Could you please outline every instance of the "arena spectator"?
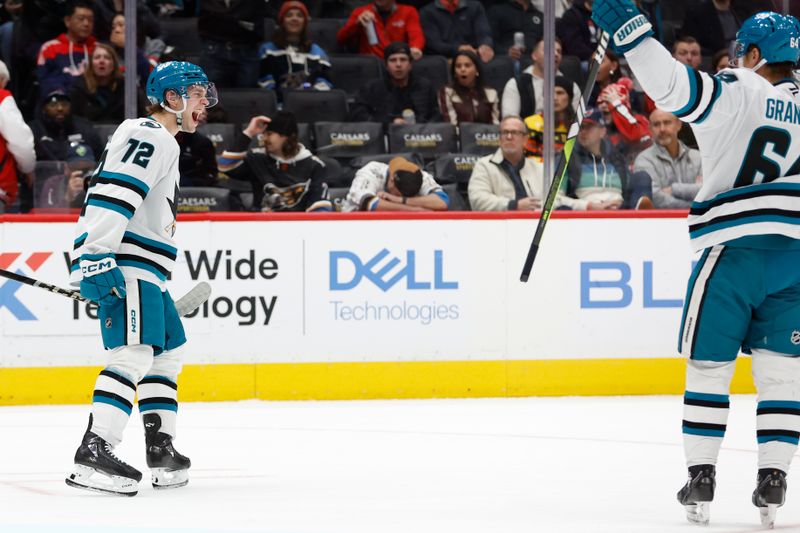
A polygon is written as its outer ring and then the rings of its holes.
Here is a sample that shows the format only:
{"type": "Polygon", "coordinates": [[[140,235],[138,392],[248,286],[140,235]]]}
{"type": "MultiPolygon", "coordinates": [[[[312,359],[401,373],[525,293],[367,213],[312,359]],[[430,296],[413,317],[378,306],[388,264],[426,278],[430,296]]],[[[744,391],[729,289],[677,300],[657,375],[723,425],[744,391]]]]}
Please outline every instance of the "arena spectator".
{"type": "Polygon", "coordinates": [[[577,56],[582,61],[588,63],[597,46],[596,29],[591,19],[592,9],[592,0],[575,0],[572,6],[556,24],[556,32],[562,43],[564,54],[577,56]]]}
{"type": "Polygon", "coordinates": [[[449,197],[429,173],[423,171],[415,164],[402,157],[394,157],[388,164],[372,161],[357,171],[345,200],[343,211],[447,211],[450,202],[449,197]]]}
{"type": "Polygon", "coordinates": [[[483,68],[477,55],[471,51],[462,50],[457,52],[451,63],[450,72],[451,82],[439,90],[439,103],[440,111],[444,121],[448,121],[454,125],[464,122],[475,122],[493,124],[499,123],[499,101],[496,89],[485,86],[483,68]]]}
{"type": "Polygon", "coordinates": [[[75,78],[82,75],[87,67],[96,42],[93,32],[94,16],[92,9],[92,4],[85,0],[72,0],[68,5],[64,23],[66,31],[53,40],[44,43],[40,49],[37,61],[37,73],[40,85],[41,94],[49,94],[55,90],[69,91],[75,78]]]}
{"type": "Polygon", "coordinates": [[[605,136],[607,132],[602,112],[598,109],[589,109],[581,125],[575,146],[567,168],[567,178],[562,184],[562,189],[566,196],[561,200],[565,205],[575,210],[602,210],[626,208],[642,209],[652,207],[652,202],[649,197],[650,189],[650,179],[645,173],[629,176],[627,164],[624,157],[605,136]]]}
{"type": "Polygon", "coordinates": [[[541,208],[543,195],[543,168],[541,163],[525,156],[525,145],[529,134],[524,121],[519,116],[507,116],[500,122],[500,147],[494,154],[479,158],[473,169],[468,186],[468,194],[472,211],[537,210],[541,208]]]}
{"type": "Polygon", "coordinates": [[[730,67],[730,55],[728,49],[723,49],[714,54],[712,57],[711,65],[713,74],[719,73],[722,70],[730,67]]]}
{"type": "Polygon", "coordinates": [[[0,61],[0,213],[5,212],[10,205],[14,203],[18,190],[18,183],[21,177],[27,187],[32,184],[32,173],[36,159],[33,134],[29,126],[25,123],[12,94],[6,89],[9,79],[9,73],[6,65],[0,61]]]}
{"type": "Polygon", "coordinates": [[[83,143],[75,142],[70,144],[66,157],[66,174],[53,176],[45,180],[37,194],[36,208],[82,208],[88,186],[87,180],[89,180],[92,172],[96,166],[95,156],[90,147],[83,143]]]}
{"type": "MultiPolygon", "coordinates": [[[[118,57],[113,47],[103,43],[97,43],[91,57],[90,68],[86,69],[82,77],[77,78],[70,92],[71,109],[73,114],[85,118],[94,123],[121,123],[125,118],[124,79],[120,71],[118,57]]],[[[137,100],[139,115],[143,115],[147,106],[147,102],[142,91],[137,91],[137,100]]]]}
{"type": "Polygon", "coordinates": [[[543,35],[543,14],[541,10],[534,6],[530,0],[503,0],[489,8],[488,15],[492,30],[496,54],[509,55],[513,60],[520,60],[527,51],[532,51],[543,35]],[[514,41],[514,35],[521,32],[524,36],[524,47],[518,46],[514,41]]]}
{"type": "Polygon", "coordinates": [[[734,40],[740,25],[750,16],[761,11],[769,11],[773,9],[770,0],[705,0],[687,10],[679,35],[694,37],[700,44],[703,55],[711,55],[718,50],[727,49],[734,40]]]}
{"type": "MultiPolygon", "coordinates": [[[[525,69],[520,75],[508,80],[504,88],[501,103],[503,116],[517,116],[526,117],[542,113],[544,109],[544,69],[545,65],[544,40],[539,40],[534,47],[531,56],[533,64],[525,69]]],[[[557,38],[554,44],[554,63],[557,76],[563,76],[559,69],[562,57],[562,48],[560,42],[557,38]]],[[[581,97],[580,88],[573,81],[571,107],[576,110],[581,97]]]]}
{"type": "Polygon", "coordinates": [[[393,42],[385,48],[386,79],[379,79],[368,82],[357,92],[354,103],[351,107],[351,121],[368,121],[404,124],[412,120],[416,122],[432,122],[440,119],[436,93],[430,81],[422,77],[414,76],[412,70],[412,53],[408,44],[401,42],[393,42]]]}
{"type": "Polygon", "coordinates": [[[415,60],[422,57],[426,41],[420,22],[418,11],[413,6],[398,4],[393,0],[376,0],[372,3],[368,3],[353,10],[344,26],[340,29],[337,35],[337,41],[340,46],[351,49],[361,54],[373,54],[384,60],[384,51],[386,47],[395,42],[403,42],[407,44],[411,52],[411,57],[415,60]]]}
{"type": "MultiPolygon", "coordinates": [[[[215,148],[211,140],[205,134],[198,132],[191,133],[185,132],[180,132],[175,136],[180,148],[179,164],[180,182],[180,187],[212,187],[217,185],[218,179],[218,168],[215,148]]],[[[206,124],[208,120],[208,109],[204,108],[198,116],[198,125],[206,124]]]]}
{"type": "Polygon", "coordinates": [[[6,0],[0,10],[0,58],[6,65],[10,65],[12,60],[12,42],[15,22],[19,23],[23,9],[23,5],[21,0],[6,0]]]}
{"type": "Polygon", "coordinates": [[[95,155],[102,153],[104,144],[90,122],[84,118],[72,115],[70,98],[65,92],[56,90],[46,95],[42,102],[42,109],[38,118],[31,123],[31,129],[33,133],[37,160],[50,160],[65,161],[69,150],[70,144],[74,142],[87,144],[95,155]]]}
{"type": "Polygon", "coordinates": [[[420,21],[425,37],[427,53],[453,58],[459,50],[467,50],[477,54],[484,63],[490,61],[494,56],[492,32],[482,4],[477,0],[435,0],[420,10],[420,21]]]}
{"type": "MultiPolygon", "coordinates": [[[[112,30],[114,16],[124,12],[124,0],[94,0],[95,26],[95,35],[99,41],[106,42],[109,40],[112,30]]],[[[137,5],[136,9],[137,15],[137,31],[142,37],[157,38],[161,36],[161,28],[158,18],[148,6],[146,0],[135,0],[137,5]]],[[[143,45],[143,41],[138,44],[143,45]]]]}
{"type": "MultiPolygon", "coordinates": [[[[557,76],[554,82],[554,101],[553,105],[554,119],[554,149],[557,154],[562,151],[568,135],[568,131],[574,120],[574,113],[570,104],[573,99],[573,82],[562,76],[557,76]]],[[[544,118],[542,114],[527,116],[524,120],[529,132],[528,140],[525,147],[526,157],[534,157],[539,162],[543,161],[544,118]]]]}
{"type": "MultiPolygon", "coordinates": [[[[124,75],[125,69],[124,61],[125,49],[125,17],[121,13],[114,16],[112,23],[112,30],[110,36],[110,43],[114,49],[119,60],[119,69],[124,75]]],[[[146,87],[147,78],[155,65],[155,61],[151,61],[145,54],[143,49],[137,44],[136,53],[136,61],[138,81],[138,86],[143,89],[146,87]]]]}
{"type": "Polygon", "coordinates": [[[271,119],[264,116],[256,116],[251,119],[247,127],[238,137],[231,151],[224,152],[220,162],[220,169],[231,178],[253,183],[254,197],[253,205],[263,211],[287,212],[296,211],[332,211],[332,205],[327,196],[327,186],[324,181],[324,163],[299,142],[297,121],[293,113],[279,110],[271,119]],[[253,137],[263,134],[264,152],[247,149],[253,137]]]}
{"type": "Polygon", "coordinates": [[[676,38],[672,48],[673,56],[676,60],[686,65],[696,69],[700,68],[702,61],[702,57],[700,43],[693,37],[688,35],[684,35],[676,38]]]}
{"type": "Polygon", "coordinates": [[[650,145],[651,139],[648,121],[646,117],[634,111],[631,106],[630,95],[633,82],[628,78],[622,78],[616,83],[607,85],[601,92],[597,99],[597,106],[604,116],[604,123],[607,128],[608,139],[625,157],[630,165],[638,153],[650,145]]]}
{"type": "Polygon", "coordinates": [[[653,145],[640,153],[635,159],[634,170],[648,173],[652,181],[652,197],[655,208],[688,208],[702,185],[701,155],[698,150],[687,147],[678,137],[678,132],[683,126],[682,122],[671,113],[656,109],[650,114],[650,126],[654,140],[653,145]]]}
{"type": "Polygon", "coordinates": [[[309,15],[306,6],[298,0],[290,0],[283,3],[277,16],[278,26],[273,36],[273,40],[262,45],[259,52],[260,58],[259,85],[266,89],[276,91],[279,101],[282,101],[283,91],[301,89],[329,90],[332,86],[329,77],[330,62],[326,53],[319,45],[311,41],[308,34],[308,25],[309,15]]]}
{"type": "Polygon", "coordinates": [[[264,19],[266,15],[266,3],[262,1],[203,0],[199,4],[198,29],[203,45],[200,61],[200,65],[211,80],[218,86],[239,87],[257,87],[259,63],[258,48],[264,37],[264,19]]]}

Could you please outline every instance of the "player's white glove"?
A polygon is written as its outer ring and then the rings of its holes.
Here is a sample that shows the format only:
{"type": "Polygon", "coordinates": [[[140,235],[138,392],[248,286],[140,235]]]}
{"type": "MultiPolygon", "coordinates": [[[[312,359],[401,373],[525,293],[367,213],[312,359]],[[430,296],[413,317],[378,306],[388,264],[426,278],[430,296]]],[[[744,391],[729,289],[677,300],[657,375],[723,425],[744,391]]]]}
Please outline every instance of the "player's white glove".
{"type": "Polygon", "coordinates": [[[80,291],[82,296],[101,305],[107,305],[113,303],[119,298],[125,298],[126,294],[125,281],[121,272],[117,266],[114,254],[82,254],[79,264],[83,278],[80,284],[80,291]]]}
{"type": "Polygon", "coordinates": [[[623,54],[634,48],[646,38],[654,34],[652,26],[645,16],[641,14],[635,4],[629,0],[594,0],[592,10],[592,20],[601,28],[611,36],[611,41],[614,49],[623,54]]]}

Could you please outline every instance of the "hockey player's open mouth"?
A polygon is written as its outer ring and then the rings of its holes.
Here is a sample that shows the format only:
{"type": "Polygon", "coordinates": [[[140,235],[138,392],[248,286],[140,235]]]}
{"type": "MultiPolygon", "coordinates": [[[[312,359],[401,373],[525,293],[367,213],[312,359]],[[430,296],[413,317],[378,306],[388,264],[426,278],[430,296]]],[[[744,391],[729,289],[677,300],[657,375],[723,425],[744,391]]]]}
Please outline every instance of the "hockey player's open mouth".
{"type": "Polygon", "coordinates": [[[201,111],[200,110],[196,110],[192,112],[192,118],[193,122],[197,124],[199,121],[199,117],[201,113],[201,111]]]}

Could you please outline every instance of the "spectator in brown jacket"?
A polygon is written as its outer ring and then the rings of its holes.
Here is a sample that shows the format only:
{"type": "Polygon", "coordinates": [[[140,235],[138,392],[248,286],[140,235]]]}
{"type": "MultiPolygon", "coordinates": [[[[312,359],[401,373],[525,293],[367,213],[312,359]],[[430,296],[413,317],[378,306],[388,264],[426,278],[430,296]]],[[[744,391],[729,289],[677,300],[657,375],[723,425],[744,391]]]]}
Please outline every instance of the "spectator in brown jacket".
{"type": "Polygon", "coordinates": [[[481,62],[476,54],[470,51],[463,50],[456,53],[451,63],[450,72],[451,83],[441,88],[438,95],[440,110],[444,121],[448,121],[454,125],[464,122],[476,122],[492,124],[499,124],[499,98],[496,90],[485,86],[483,70],[481,62]]]}

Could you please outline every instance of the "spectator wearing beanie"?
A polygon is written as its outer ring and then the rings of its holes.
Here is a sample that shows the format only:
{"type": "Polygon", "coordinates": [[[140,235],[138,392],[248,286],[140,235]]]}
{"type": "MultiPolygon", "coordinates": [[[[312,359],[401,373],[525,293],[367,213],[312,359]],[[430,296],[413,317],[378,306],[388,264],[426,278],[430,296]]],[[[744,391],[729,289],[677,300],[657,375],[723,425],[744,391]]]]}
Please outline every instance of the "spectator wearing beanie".
{"type": "Polygon", "coordinates": [[[337,42],[341,47],[350,49],[362,54],[372,54],[385,60],[384,50],[390,43],[397,42],[407,43],[413,60],[418,59],[422,56],[426,41],[421,25],[418,11],[414,6],[398,4],[393,0],[375,0],[375,2],[366,4],[353,10],[348,20],[337,34],[337,42]],[[373,29],[376,40],[372,43],[369,34],[373,29]]]}
{"type": "Polygon", "coordinates": [[[287,90],[308,89],[329,90],[332,86],[328,76],[331,65],[326,52],[309,38],[308,31],[309,14],[305,4],[296,0],[290,0],[283,3],[277,16],[278,26],[273,36],[273,40],[262,45],[259,52],[260,58],[259,85],[266,89],[276,91],[279,101],[283,101],[283,92],[287,90]]]}
{"type": "Polygon", "coordinates": [[[371,80],[359,90],[351,107],[351,120],[401,124],[407,122],[403,117],[405,111],[410,110],[417,122],[434,122],[440,119],[437,97],[436,93],[430,81],[422,77],[414,76],[412,70],[412,53],[408,44],[401,42],[393,42],[384,49],[386,72],[385,79],[371,80]]]}
{"type": "Polygon", "coordinates": [[[286,212],[309,211],[332,211],[332,205],[327,196],[327,186],[324,182],[325,164],[299,142],[297,121],[293,112],[279,111],[271,119],[263,116],[254,116],[235,141],[233,151],[224,151],[219,160],[219,169],[231,178],[253,183],[254,207],[263,211],[286,212]],[[253,138],[260,135],[264,150],[247,150],[253,138]]]}

